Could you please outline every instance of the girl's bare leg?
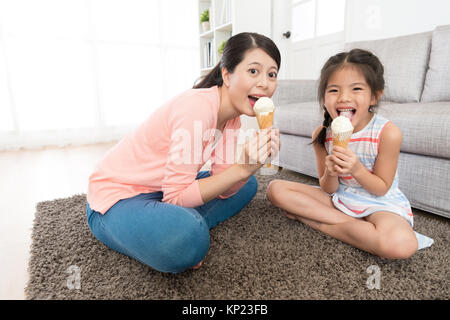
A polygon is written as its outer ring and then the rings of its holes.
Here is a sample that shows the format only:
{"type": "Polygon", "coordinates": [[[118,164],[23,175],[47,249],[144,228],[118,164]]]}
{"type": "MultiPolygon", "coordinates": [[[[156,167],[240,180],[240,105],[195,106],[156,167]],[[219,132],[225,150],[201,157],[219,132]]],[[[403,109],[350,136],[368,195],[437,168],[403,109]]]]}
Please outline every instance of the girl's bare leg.
{"type": "Polygon", "coordinates": [[[289,218],[294,218],[305,223],[313,228],[360,249],[379,256],[390,258],[409,258],[417,249],[417,242],[412,229],[407,221],[398,215],[387,212],[380,212],[374,213],[365,219],[354,218],[346,215],[335,208],[329,195],[317,188],[293,182],[280,180],[274,180],[269,186],[267,193],[269,200],[275,205],[286,211],[289,218]]]}
{"type": "Polygon", "coordinates": [[[323,223],[331,224],[341,223],[357,219],[345,214],[335,208],[329,195],[318,188],[312,186],[284,180],[273,180],[269,185],[267,191],[267,197],[274,205],[284,210],[291,215],[290,217],[294,216],[316,221],[323,223]]]}

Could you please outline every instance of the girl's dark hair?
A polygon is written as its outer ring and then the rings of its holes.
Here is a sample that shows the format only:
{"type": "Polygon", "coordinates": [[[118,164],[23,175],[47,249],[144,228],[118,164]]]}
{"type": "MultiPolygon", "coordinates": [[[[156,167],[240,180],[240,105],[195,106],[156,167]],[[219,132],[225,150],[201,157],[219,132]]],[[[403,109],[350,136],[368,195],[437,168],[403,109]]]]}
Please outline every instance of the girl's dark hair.
{"type": "Polygon", "coordinates": [[[280,68],[281,60],[280,52],[274,42],[269,38],[263,35],[256,33],[243,32],[235,35],[229,38],[225,46],[221,60],[209,73],[202,78],[200,78],[200,82],[194,85],[193,88],[209,88],[216,85],[220,87],[223,85],[222,72],[222,68],[225,67],[230,73],[234,72],[235,68],[244,58],[245,53],[250,49],[259,48],[265,51],[277,64],[278,69],[280,68]]]}
{"type": "MultiPolygon", "coordinates": [[[[377,97],[377,93],[381,92],[384,88],[385,83],[383,75],[384,75],[384,67],[378,58],[372,53],[368,51],[360,49],[353,49],[348,52],[342,52],[329,58],[321,70],[318,88],[318,98],[320,105],[324,112],[323,128],[313,142],[313,144],[319,144],[324,145],[326,138],[326,128],[330,126],[332,119],[324,105],[325,93],[330,76],[339,69],[346,66],[351,66],[357,68],[364,77],[371,90],[372,96],[377,97]]],[[[369,111],[373,112],[377,106],[377,104],[370,107],[369,111]]]]}

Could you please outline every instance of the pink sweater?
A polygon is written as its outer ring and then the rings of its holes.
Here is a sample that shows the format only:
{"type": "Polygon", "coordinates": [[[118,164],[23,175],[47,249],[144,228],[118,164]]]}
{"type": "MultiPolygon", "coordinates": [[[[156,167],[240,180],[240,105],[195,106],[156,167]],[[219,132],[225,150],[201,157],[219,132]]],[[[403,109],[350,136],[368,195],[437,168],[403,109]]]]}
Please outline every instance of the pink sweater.
{"type": "MultiPolygon", "coordinates": [[[[136,130],[123,138],[117,145],[113,147],[97,165],[94,171],[89,178],[87,200],[92,209],[104,214],[119,200],[129,198],[142,193],[148,193],[162,191],[164,196],[161,201],[185,207],[196,207],[203,204],[196,175],[207,160],[211,158],[211,175],[217,174],[234,164],[237,141],[237,135],[241,126],[239,117],[228,121],[218,142],[216,148],[212,150],[215,136],[220,99],[218,86],[205,89],[191,89],[177,96],[152,113],[136,130]]],[[[223,199],[235,194],[247,181],[241,181],[219,197],[223,199]]]]}

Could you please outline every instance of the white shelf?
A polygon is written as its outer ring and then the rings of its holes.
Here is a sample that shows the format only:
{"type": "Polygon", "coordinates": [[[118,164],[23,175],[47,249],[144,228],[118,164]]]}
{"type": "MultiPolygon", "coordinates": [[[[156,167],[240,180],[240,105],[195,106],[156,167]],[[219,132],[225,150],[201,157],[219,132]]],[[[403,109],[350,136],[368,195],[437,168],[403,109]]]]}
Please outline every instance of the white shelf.
{"type": "Polygon", "coordinates": [[[214,36],[214,30],[210,30],[210,31],[205,32],[201,34],[200,35],[201,38],[213,38],[214,36]]]}
{"type": "Polygon", "coordinates": [[[215,30],[218,31],[228,32],[232,32],[232,27],[233,27],[231,22],[227,22],[229,23],[226,23],[217,27],[215,30]]]}
{"type": "Polygon", "coordinates": [[[200,57],[200,74],[203,75],[210,71],[221,59],[221,54],[217,51],[223,41],[228,40],[231,36],[241,32],[256,32],[271,37],[271,0],[198,0],[198,17],[199,17],[204,10],[209,9],[210,23],[210,30],[204,31],[199,19],[198,19],[199,27],[200,57]]]}
{"type": "Polygon", "coordinates": [[[206,73],[212,70],[214,67],[210,67],[206,68],[202,68],[200,71],[203,73],[205,72],[206,73]]]}

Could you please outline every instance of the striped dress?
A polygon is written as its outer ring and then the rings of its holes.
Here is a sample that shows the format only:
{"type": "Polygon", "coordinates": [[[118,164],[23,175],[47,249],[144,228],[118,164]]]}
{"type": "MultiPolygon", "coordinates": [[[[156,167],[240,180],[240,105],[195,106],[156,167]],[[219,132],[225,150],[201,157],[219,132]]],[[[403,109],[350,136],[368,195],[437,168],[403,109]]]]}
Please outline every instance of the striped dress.
{"type": "MultiPolygon", "coordinates": [[[[339,176],[339,188],[333,196],[332,200],[336,208],[348,215],[359,218],[367,216],[375,212],[382,211],[388,211],[399,215],[405,218],[413,227],[413,216],[410,204],[408,200],[398,187],[398,173],[396,172],[393,182],[388,192],[382,196],[377,196],[370,193],[363,188],[356,179],[349,175],[345,175],[339,176]]],[[[348,147],[355,153],[361,163],[372,173],[378,153],[379,145],[379,141],[383,128],[390,121],[379,115],[375,114],[365,128],[356,133],[352,134],[348,147]]],[[[332,144],[331,131],[328,127],[326,138],[325,147],[328,153],[331,154],[332,144]]]]}

